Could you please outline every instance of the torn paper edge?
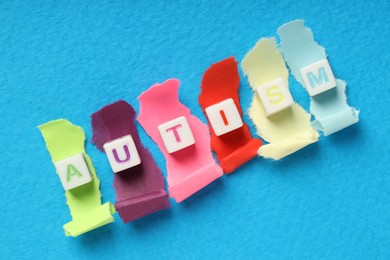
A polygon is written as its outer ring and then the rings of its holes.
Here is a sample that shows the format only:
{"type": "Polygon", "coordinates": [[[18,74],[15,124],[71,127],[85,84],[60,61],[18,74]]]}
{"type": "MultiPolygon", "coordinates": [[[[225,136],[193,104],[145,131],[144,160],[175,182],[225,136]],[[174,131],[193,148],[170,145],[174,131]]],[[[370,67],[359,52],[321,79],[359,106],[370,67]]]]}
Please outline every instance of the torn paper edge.
{"type": "MultiPolygon", "coordinates": [[[[76,210],[79,206],[77,200],[74,200],[74,196],[71,190],[65,192],[66,198],[66,202],[70,210],[73,220],[63,226],[66,236],[71,236],[75,237],[82,234],[114,221],[113,215],[115,211],[114,207],[109,201],[103,205],[99,205],[93,210],[83,216],[76,213],[76,210]]],[[[60,160],[54,154],[54,152],[50,150],[49,144],[50,140],[43,132],[44,128],[52,124],[66,124],[73,129],[75,135],[81,135],[77,137],[83,142],[79,146],[83,148],[79,152],[83,154],[93,179],[91,183],[85,185],[92,185],[99,198],[94,198],[100,201],[101,195],[99,188],[100,184],[100,180],[97,176],[91,160],[89,156],[85,152],[84,144],[85,140],[85,135],[83,130],[81,127],[74,125],[66,119],[57,119],[38,126],[45,141],[46,147],[52,158],[52,162],[54,163],[60,160]]]]}
{"type": "MultiPolygon", "coordinates": [[[[300,69],[319,60],[327,58],[325,48],[318,44],[314,39],[313,33],[310,28],[304,26],[304,20],[295,20],[285,24],[278,28],[278,34],[281,40],[281,49],[284,57],[292,73],[298,82],[304,87],[300,74],[300,69]],[[303,57],[308,57],[304,60],[312,61],[298,67],[297,59],[303,59],[303,57]],[[294,37],[288,37],[289,33],[294,34],[294,37]],[[296,46],[301,46],[301,49],[297,50],[296,46]],[[306,46],[308,48],[302,48],[302,46],[306,46]],[[295,47],[292,51],[291,47],[295,47]],[[310,57],[311,54],[314,58],[310,57]]],[[[321,103],[323,104],[326,102],[322,102],[315,98],[311,97],[311,103],[310,107],[311,113],[315,116],[315,120],[312,124],[315,129],[323,132],[325,136],[332,134],[358,122],[359,120],[359,111],[352,107],[348,106],[347,102],[346,87],[346,82],[338,79],[336,79],[337,85],[337,95],[333,95],[338,98],[340,109],[337,113],[333,112],[334,109],[327,109],[321,108],[321,103]],[[315,107],[317,103],[319,106],[315,107]],[[328,114],[325,116],[322,114],[328,114]]]]}
{"type": "MultiPolygon", "coordinates": [[[[261,146],[258,152],[259,156],[276,160],[278,160],[299,150],[307,146],[308,145],[318,141],[319,134],[315,130],[310,123],[310,115],[301,107],[295,102],[290,108],[275,115],[272,120],[266,117],[261,102],[255,93],[253,93],[253,98],[248,112],[249,116],[256,127],[258,135],[270,143],[261,146]],[[277,126],[277,121],[283,121],[276,118],[284,116],[282,115],[288,111],[293,114],[297,114],[301,116],[300,122],[296,121],[293,123],[298,124],[306,125],[301,132],[293,134],[287,137],[278,136],[260,122],[256,122],[260,116],[262,121],[274,125],[273,127],[281,129],[285,129],[284,125],[277,126]]],[[[288,71],[281,54],[277,47],[275,38],[261,38],[251,50],[246,55],[240,64],[247,78],[252,89],[255,90],[258,86],[251,77],[256,69],[253,69],[253,65],[245,65],[250,56],[254,54],[257,48],[268,48],[267,45],[271,43],[273,50],[276,50],[274,59],[279,59],[284,65],[284,69],[274,68],[281,71],[278,74],[284,78],[288,85],[288,71]]],[[[258,59],[260,63],[266,62],[260,56],[258,59]]]]}

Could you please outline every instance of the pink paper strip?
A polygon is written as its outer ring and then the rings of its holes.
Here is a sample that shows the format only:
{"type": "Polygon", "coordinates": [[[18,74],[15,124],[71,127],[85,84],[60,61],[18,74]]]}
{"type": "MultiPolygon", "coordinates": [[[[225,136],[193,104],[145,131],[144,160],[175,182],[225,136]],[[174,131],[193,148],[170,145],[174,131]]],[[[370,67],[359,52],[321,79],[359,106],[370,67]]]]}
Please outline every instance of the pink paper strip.
{"type": "Polygon", "coordinates": [[[141,94],[138,98],[140,102],[140,113],[138,119],[140,123],[149,135],[157,144],[167,160],[168,182],[170,195],[178,202],[182,201],[223,175],[222,169],[215,161],[211,154],[209,130],[206,125],[190,113],[190,111],[187,107],[180,103],[178,96],[178,90],[180,83],[178,79],[170,79],[161,84],[156,84],[146,91],[141,94]],[[185,116],[189,124],[195,139],[195,144],[172,154],[168,153],[158,130],[158,126],[181,116],[185,116]]]}
{"type": "Polygon", "coordinates": [[[114,187],[116,194],[116,200],[115,207],[124,223],[126,223],[144,216],[170,207],[167,193],[164,188],[164,181],[161,172],[150,153],[141,143],[135,125],[135,116],[136,114],[132,106],[122,100],[105,107],[95,113],[91,116],[92,122],[93,134],[92,143],[96,144],[99,150],[104,151],[103,146],[105,143],[130,134],[134,141],[141,159],[141,164],[118,173],[114,174],[114,187]]]}

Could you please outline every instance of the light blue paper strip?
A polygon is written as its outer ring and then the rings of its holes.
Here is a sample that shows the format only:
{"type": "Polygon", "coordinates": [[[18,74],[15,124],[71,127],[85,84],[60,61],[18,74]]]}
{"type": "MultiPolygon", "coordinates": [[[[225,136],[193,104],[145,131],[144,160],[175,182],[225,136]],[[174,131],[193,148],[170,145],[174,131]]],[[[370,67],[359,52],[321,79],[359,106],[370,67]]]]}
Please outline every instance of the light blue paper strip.
{"type": "MultiPolygon", "coordinates": [[[[296,20],[283,25],[278,30],[278,34],[281,40],[281,50],[286,61],[292,73],[299,83],[304,86],[300,73],[300,69],[316,62],[327,58],[325,49],[316,42],[310,29],[304,26],[304,20],[296,20]]],[[[325,136],[329,135],[347,127],[359,121],[358,115],[359,111],[347,105],[347,98],[345,93],[346,87],[346,82],[337,78],[337,84],[336,88],[327,91],[311,98],[310,111],[315,116],[315,120],[312,124],[315,129],[323,132],[325,136]]]]}

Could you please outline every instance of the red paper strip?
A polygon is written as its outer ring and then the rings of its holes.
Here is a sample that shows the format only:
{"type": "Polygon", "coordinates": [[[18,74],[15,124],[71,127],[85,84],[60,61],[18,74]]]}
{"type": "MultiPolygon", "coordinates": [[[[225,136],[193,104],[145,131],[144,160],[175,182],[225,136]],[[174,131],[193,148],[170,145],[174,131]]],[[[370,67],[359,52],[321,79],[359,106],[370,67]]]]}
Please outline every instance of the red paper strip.
{"type": "MultiPolygon", "coordinates": [[[[237,67],[237,63],[233,57],[231,57],[212,65],[204,74],[201,86],[201,93],[199,97],[199,103],[201,106],[204,113],[206,108],[211,105],[218,103],[228,98],[232,98],[241,116],[242,116],[242,112],[239,100],[238,92],[240,79],[237,67]]],[[[243,164],[255,157],[262,143],[261,140],[252,137],[247,124],[244,123],[242,127],[233,131],[217,137],[210,125],[211,141],[211,147],[215,152],[225,173],[230,173],[243,164]]]]}
{"type": "Polygon", "coordinates": [[[91,116],[93,133],[92,143],[96,144],[99,150],[104,151],[103,145],[108,142],[130,134],[134,141],[141,159],[141,164],[136,166],[114,174],[114,187],[116,194],[116,200],[115,207],[124,223],[126,223],[144,216],[170,207],[167,193],[164,188],[164,182],[162,174],[149,151],[141,144],[135,124],[135,116],[136,114],[132,106],[122,100],[105,107],[95,113],[91,116]]]}

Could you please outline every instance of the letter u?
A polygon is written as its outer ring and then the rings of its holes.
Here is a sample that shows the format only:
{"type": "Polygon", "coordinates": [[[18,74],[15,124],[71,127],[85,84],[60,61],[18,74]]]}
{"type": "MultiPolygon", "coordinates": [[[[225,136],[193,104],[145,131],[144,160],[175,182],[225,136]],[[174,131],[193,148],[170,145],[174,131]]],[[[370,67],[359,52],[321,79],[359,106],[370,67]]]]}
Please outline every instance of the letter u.
{"type": "Polygon", "coordinates": [[[116,162],[121,163],[123,163],[130,160],[130,153],[129,149],[127,145],[125,145],[124,144],[123,149],[125,153],[125,157],[126,155],[125,159],[123,159],[119,158],[119,156],[117,150],[115,148],[112,150],[114,157],[116,161],[116,162]]]}

